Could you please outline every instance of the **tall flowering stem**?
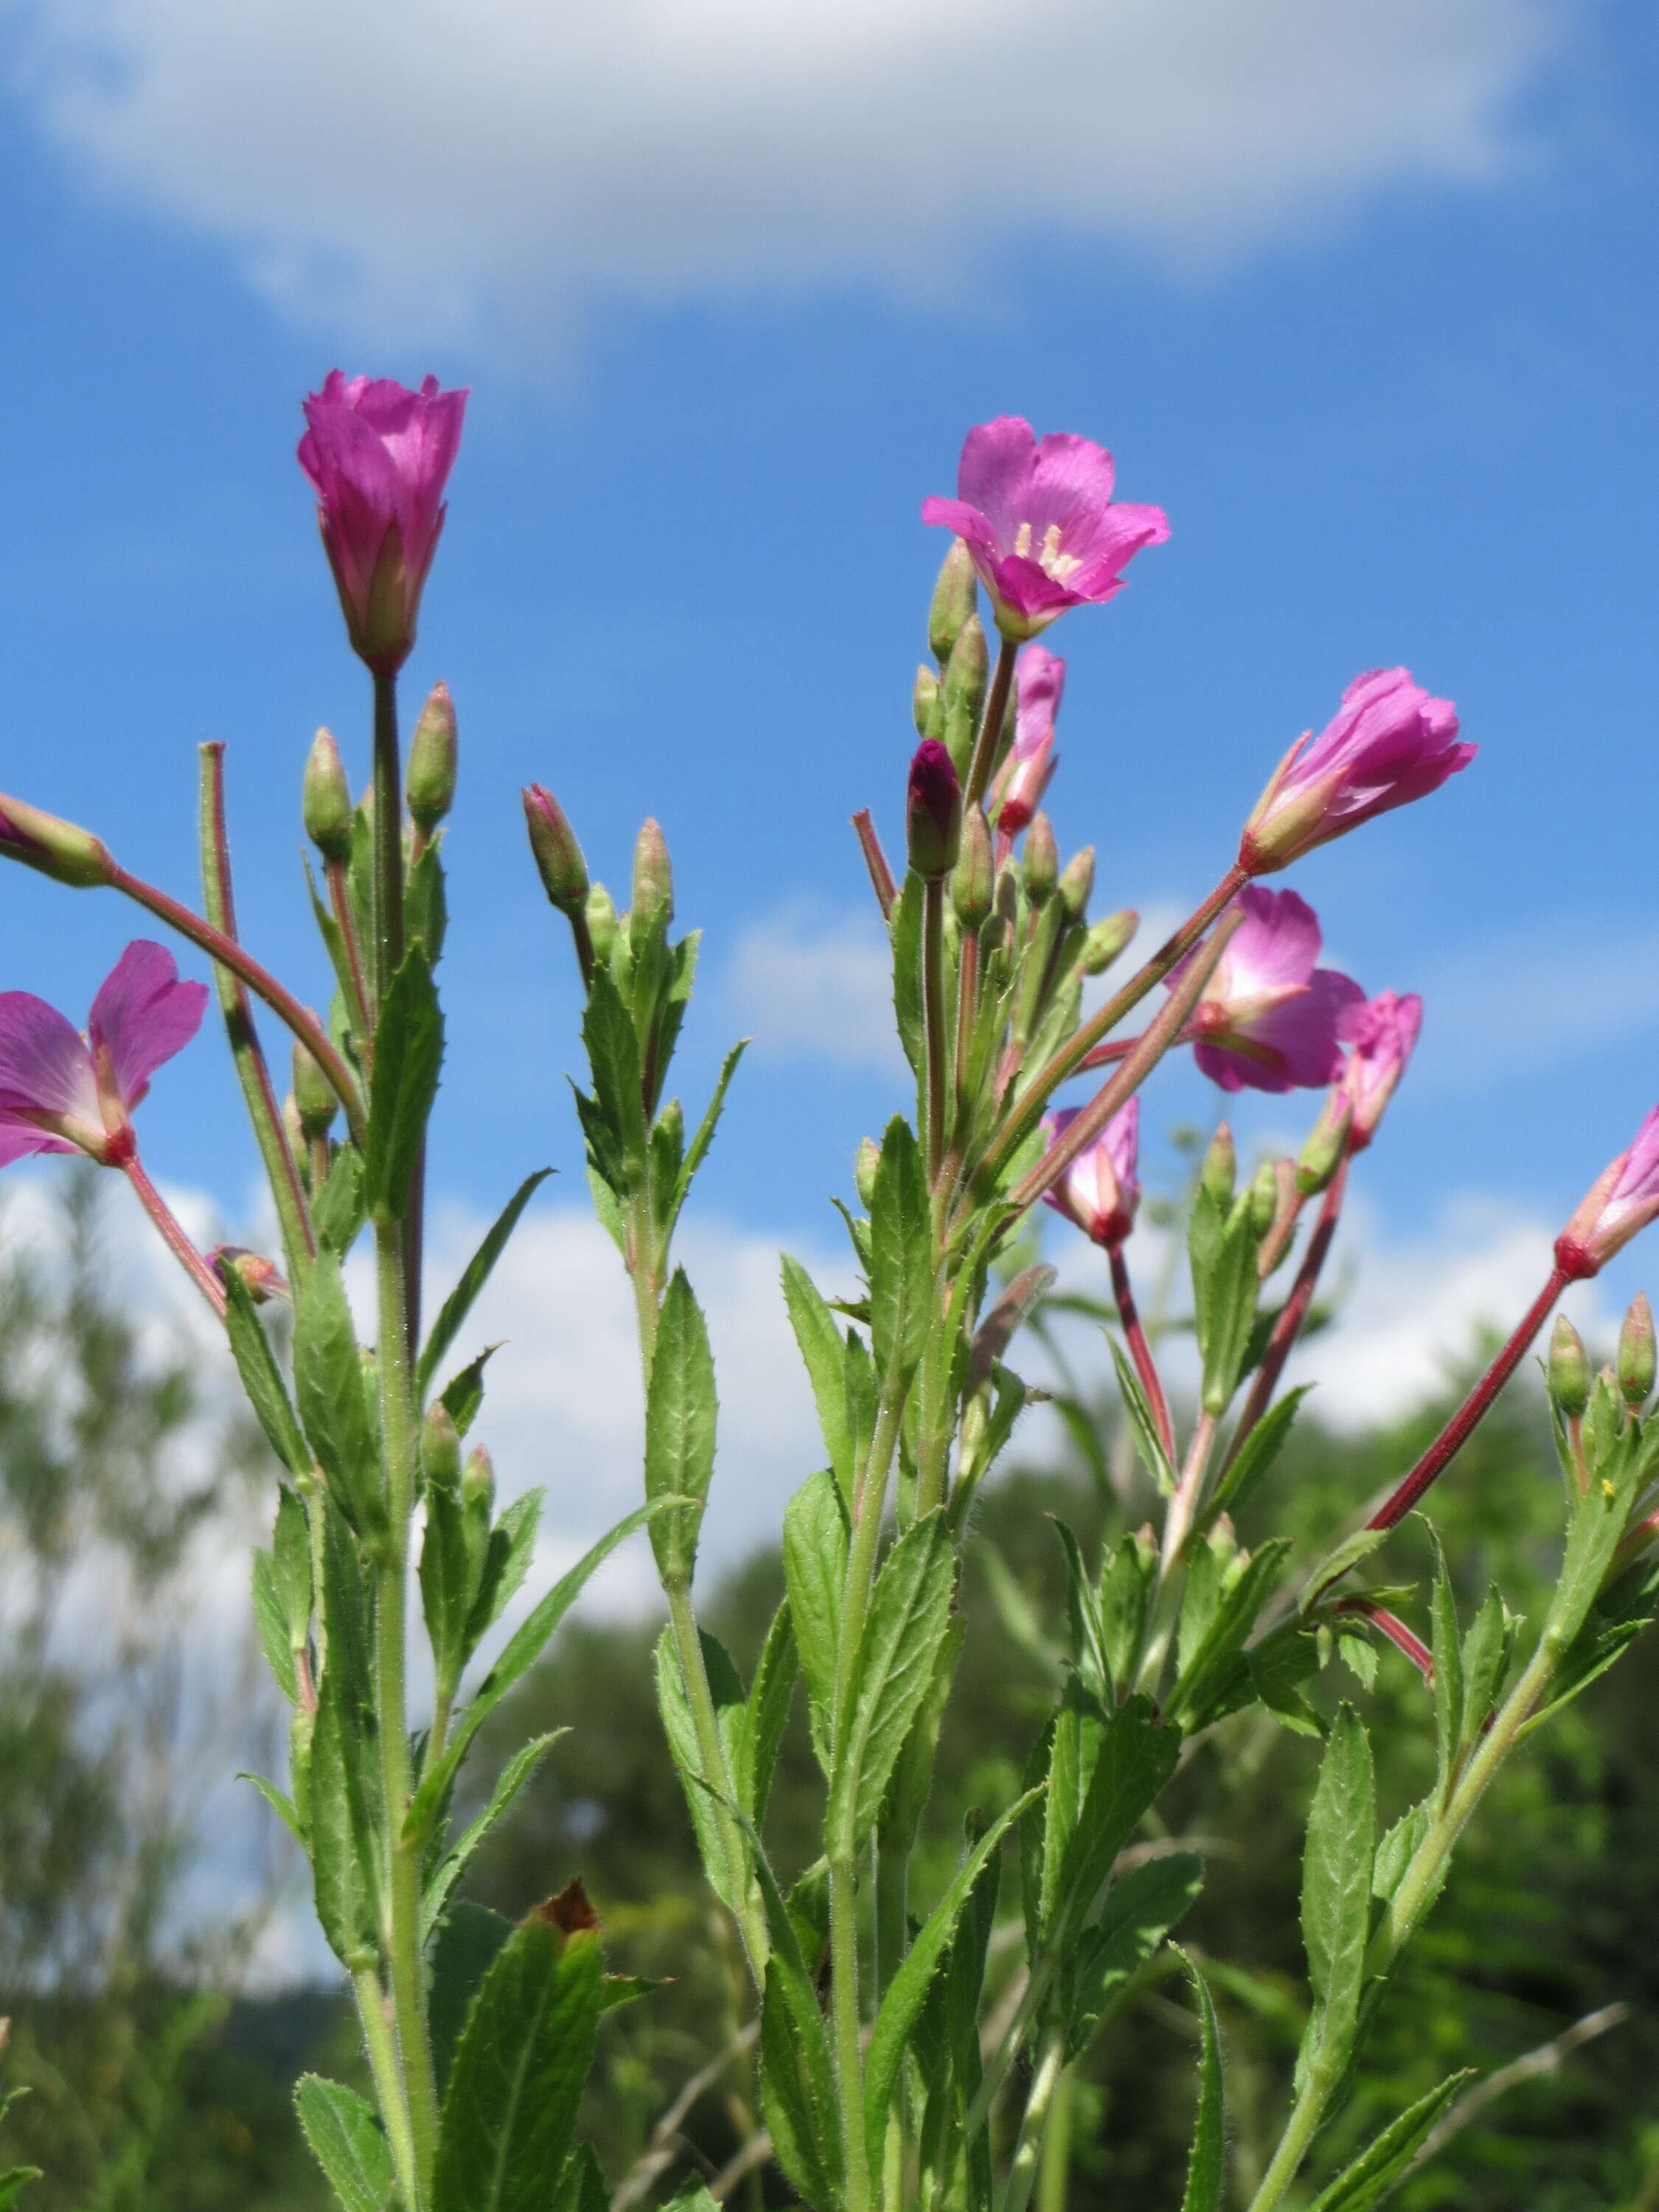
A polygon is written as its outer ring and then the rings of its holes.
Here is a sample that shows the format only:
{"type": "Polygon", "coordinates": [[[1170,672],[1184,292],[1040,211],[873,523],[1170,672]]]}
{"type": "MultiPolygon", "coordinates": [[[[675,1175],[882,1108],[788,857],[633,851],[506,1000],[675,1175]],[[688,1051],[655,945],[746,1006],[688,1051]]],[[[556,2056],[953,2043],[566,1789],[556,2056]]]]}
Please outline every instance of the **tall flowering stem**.
{"type": "Polygon", "coordinates": [[[1289,1294],[1274,1322],[1261,1364],[1235,1428],[1223,1468],[1230,1466],[1272,1401],[1285,1365],[1306,1322],[1339,1223],[1346,1191],[1348,1166],[1346,1158],[1328,1186],[1312,1236],[1289,1294]]]}
{"type": "Polygon", "coordinates": [[[975,744],[963,795],[965,806],[981,805],[988,786],[1006,715],[1016,670],[1018,641],[1004,637],[1001,641],[975,744]]]}
{"type": "Polygon", "coordinates": [[[1176,1450],[1175,1432],[1166,1395],[1135,1302],[1123,1247],[1120,1242],[1109,1247],[1108,1254],[1114,1299],[1132,1360],[1146,1395],[1164,1449],[1173,1461],[1176,1450]]]}
{"type": "Polygon", "coordinates": [[[217,1320],[222,1320],[226,1310],[226,1292],[205,1260],[149,1177],[136,1152],[121,1163],[121,1170],[151,1221],[203,1297],[217,1320]]]}

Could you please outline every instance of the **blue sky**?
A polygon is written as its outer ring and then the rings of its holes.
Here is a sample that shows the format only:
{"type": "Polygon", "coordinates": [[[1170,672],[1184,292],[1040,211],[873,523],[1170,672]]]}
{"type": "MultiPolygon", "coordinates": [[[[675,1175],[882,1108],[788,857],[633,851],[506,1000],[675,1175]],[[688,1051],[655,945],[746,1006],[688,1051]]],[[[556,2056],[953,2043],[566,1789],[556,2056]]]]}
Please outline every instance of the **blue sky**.
{"type": "MultiPolygon", "coordinates": [[[[1191,899],[1211,884],[1273,761],[1362,668],[1401,661],[1458,704],[1480,758],[1440,795],[1316,855],[1291,878],[1320,909],[1335,963],[1429,1000],[1423,1048],[1365,1176],[1382,1237],[1414,1237],[1470,1200],[1559,1218],[1659,1094],[1659,903],[1654,878],[1656,153],[1659,32],[1642,9],[1548,0],[1100,5],[833,2],[787,36],[749,0],[641,0],[550,53],[525,0],[428,6],[394,56],[384,0],[363,0],[319,83],[320,3],[248,6],[206,46],[183,0],[0,0],[6,447],[7,788],[96,826],[130,866],[180,891],[193,883],[195,744],[228,739],[244,935],[310,995],[325,988],[299,885],[297,784],[316,723],[364,762],[364,684],[343,646],[294,449],[300,396],[332,364],[471,384],[474,398],[411,681],[448,680],[461,712],[464,786],[452,836],[451,1048],[434,1170],[445,1194],[482,1207],[548,1160],[575,1195],[570,954],[524,856],[516,786],[536,776],[560,792],[597,872],[620,887],[640,816],[657,813],[675,852],[682,917],[708,933],[682,1082],[696,1101],[732,1034],[758,1036],[703,1188],[708,1213],[759,1236],[829,1238],[822,1198],[900,1097],[870,1039],[873,935],[848,815],[867,802],[896,836],[914,671],[940,540],[917,520],[922,495],[951,489],[963,430],[1000,410],[1110,445],[1125,496],[1163,504],[1174,529],[1111,607],[1072,614],[1049,640],[1071,667],[1052,807],[1062,843],[1100,848],[1098,907],[1191,899]],[[629,42],[654,27],[685,68],[653,74],[629,42]]],[[[115,902],[10,872],[2,884],[6,975],[76,1014],[131,928],[115,902]]],[[[143,1121],[153,1170],[244,1205],[252,1157],[210,1044],[163,1074],[143,1121]]],[[[1150,1097],[1154,1127],[1210,1103],[1184,1073],[1150,1097]]],[[[1245,1118],[1252,1128],[1295,1129],[1297,1101],[1245,1118]]]]}

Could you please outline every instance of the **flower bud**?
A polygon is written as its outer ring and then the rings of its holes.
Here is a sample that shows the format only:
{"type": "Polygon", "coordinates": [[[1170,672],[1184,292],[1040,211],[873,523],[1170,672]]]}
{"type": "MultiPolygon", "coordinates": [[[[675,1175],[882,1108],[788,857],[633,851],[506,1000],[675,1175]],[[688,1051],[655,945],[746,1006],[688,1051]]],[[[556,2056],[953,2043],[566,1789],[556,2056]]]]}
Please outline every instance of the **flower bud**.
{"type": "Polygon", "coordinates": [[[287,1299],[290,1286],[270,1259],[241,1247],[222,1245],[213,1248],[206,1255],[209,1265],[223,1279],[234,1274],[241,1280],[254,1304],[264,1304],[274,1298],[287,1299]]]}
{"type": "Polygon", "coordinates": [[[282,1112],[284,1130],[291,1149],[296,1155],[303,1158],[307,1146],[306,1133],[301,1118],[295,1095],[291,1090],[283,1100],[282,1112]]]}
{"type": "Polygon", "coordinates": [[[1085,939],[1082,959],[1084,974],[1097,977],[1112,965],[1133,939],[1139,926],[1139,915],[1134,909],[1121,909],[1093,924],[1085,939]]]}
{"type": "Polygon", "coordinates": [[[459,1487],[462,1474],[460,1438],[451,1414],[440,1399],[429,1406],[422,1420],[421,1437],[422,1463],[428,1485],[453,1493],[459,1487]]]}
{"type": "Polygon", "coordinates": [[[911,763],[908,785],[906,820],[907,854],[909,866],[926,881],[938,881],[950,873],[957,863],[961,844],[963,808],[957,771],[946,746],[936,739],[925,739],[917,749],[911,763]]]}
{"type": "Polygon", "coordinates": [[[969,622],[976,619],[977,581],[971,555],[963,541],[954,539],[939,573],[929,614],[929,643],[937,660],[943,665],[949,658],[963,630],[969,622]]]}
{"type": "Polygon", "coordinates": [[[976,617],[970,617],[957,639],[944,671],[941,695],[944,714],[942,737],[960,778],[967,776],[985,697],[989,670],[988,649],[984,632],[976,617]]]}
{"type": "Polygon", "coordinates": [[[596,960],[604,963],[610,960],[619,931],[619,920],[613,901],[604,885],[597,881],[590,887],[586,903],[586,917],[596,960]]]}
{"type": "Polygon", "coordinates": [[[1236,1188],[1237,1162],[1235,1141],[1228,1121],[1219,1122],[1211,1140],[1200,1174],[1200,1187],[1224,1209],[1231,1206],[1236,1188]]]}
{"type": "Polygon", "coordinates": [[[495,1486],[492,1459],[484,1446],[476,1446],[466,1458],[461,1478],[461,1494],[464,1504],[488,1510],[493,1503],[495,1486]]]}
{"type": "Polygon", "coordinates": [[[1305,1196],[1316,1195],[1328,1188],[1346,1153],[1353,1116],[1352,1099],[1346,1090],[1337,1090],[1328,1094],[1296,1164],[1297,1188],[1305,1196]]]}
{"type": "Polygon", "coordinates": [[[590,883],[584,855],[566,816],[552,794],[539,784],[532,784],[520,793],[533,857],[550,903],[568,915],[580,912],[589,897],[590,883]]]}
{"type": "Polygon", "coordinates": [[[318,730],[306,767],[302,789],[302,819],[305,831],[326,861],[343,864],[349,860],[352,842],[354,810],[349,787],[337,742],[326,728],[318,730]]]}
{"type": "Polygon", "coordinates": [[[941,736],[943,726],[943,702],[940,684],[934,672],[923,665],[918,666],[913,690],[913,719],[918,737],[941,736]]]}
{"type": "Polygon", "coordinates": [[[672,878],[669,854],[661,828],[653,817],[647,817],[641,829],[635,848],[632,904],[629,927],[631,942],[638,946],[653,927],[665,931],[673,916],[672,878]]]}
{"type": "Polygon", "coordinates": [[[1269,1159],[1261,1163],[1254,1176],[1249,1190],[1251,1224],[1258,1239],[1266,1237],[1273,1226],[1278,1212],[1279,1188],[1276,1164],[1269,1159]]]}
{"type": "Polygon", "coordinates": [[[292,1053],[293,1092],[301,1127],[307,1139],[325,1135],[335,1117],[338,1102],[325,1073],[304,1044],[295,1040],[292,1053]]]}
{"type": "Polygon", "coordinates": [[[416,722],[410,742],[404,793],[410,815],[422,833],[428,836],[453,806],[457,777],[457,725],[453,702],[446,684],[440,681],[432,690],[416,722]]]}
{"type": "Polygon", "coordinates": [[[866,1136],[860,1142],[856,1157],[854,1171],[857,1195],[867,1212],[873,1204],[882,1149],[873,1138],[866,1136]]]}
{"type": "Polygon", "coordinates": [[[1046,813],[1039,811],[1032,819],[1025,838],[1023,860],[1023,877],[1027,895],[1035,905],[1042,906],[1055,890],[1058,876],[1058,852],[1052,825],[1046,813]]]}
{"type": "Polygon", "coordinates": [[[78,888],[106,885],[113,880],[115,863],[101,841],[85,830],[15,799],[0,794],[0,857],[20,861],[63,884],[78,888]]]}
{"type": "Polygon", "coordinates": [[[978,931],[992,914],[994,889],[994,866],[990,831],[982,811],[975,807],[967,811],[963,818],[959,856],[951,880],[951,896],[957,919],[966,931],[978,931]]]}
{"type": "Polygon", "coordinates": [[[1085,847],[1070,859],[1059,878],[1057,893],[1067,921],[1075,923],[1083,921],[1093,890],[1095,870],[1095,852],[1093,847],[1085,847]]]}
{"type": "Polygon", "coordinates": [[[1583,1416],[1590,1398],[1590,1378],[1585,1347],[1577,1332],[1565,1313],[1557,1316],[1547,1357],[1547,1382],[1550,1393],[1562,1413],[1571,1419],[1583,1416]]]}
{"type": "Polygon", "coordinates": [[[1645,1292],[1638,1291],[1627,1310],[1621,1327],[1617,1354],[1617,1377],[1620,1391],[1626,1404],[1633,1409],[1640,1409],[1655,1388],[1656,1360],[1655,1324],[1650,1304],[1645,1292]]]}

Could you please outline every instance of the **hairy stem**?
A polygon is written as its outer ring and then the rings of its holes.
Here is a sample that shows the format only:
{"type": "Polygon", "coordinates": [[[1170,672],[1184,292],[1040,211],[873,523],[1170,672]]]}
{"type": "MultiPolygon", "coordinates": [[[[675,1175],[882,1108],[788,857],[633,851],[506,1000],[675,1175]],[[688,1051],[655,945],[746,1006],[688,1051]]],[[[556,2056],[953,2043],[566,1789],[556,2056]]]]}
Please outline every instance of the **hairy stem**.
{"type": "Polygon", "coordinates": [[[945,995],[945,881],[938,878],[925,884],[922,951],[927,1115],[927,1162],[930,1183],[937,1181],[944,1156],[950,1045],[945,995]]]}
{"type": "Polygon", "coordinates": [[[1173,1424],[1163,1385],[1135,1302],[1121,1243],[1107,1247],[1112,1287],[1120,1322],[1138,1376],[1147,1398],[1156,1427],[1166,1454],[1173,1463],[1176,1449],[1173,1424]]]}
{"type": "Polygon", "coordinates": [[[1291,1291],[1273,1325],[1264,1356],[1235,1429],[1222,1467],[1224,1473],[1270,1404],[1285,1365],[1306,1320],[1339,1222],[1345,1194],[1349,1162],[1345,1158],[1328,1187],[1315,1229],[1291,1291]]]}
{"type": "Polygon", "coordinates": [[[1014,641],[1003,637],[988,692],[963,796],[964,809],[981,804],[989,781],[1005,720],[1014,675],[1018,647],[1014,641]]]}
{"type": "Polygon", "coordinates": [[[224,1289],[146,1174],[136,1154],[122,1164],[122,1170],[155,1227],[218,1318],[222,1320],[227,1308],[224,1289]]]}
{"type": "Polygon", "coordinates": [[[398,2184],[398,2194],[407,2206],[422,2203],[414,2142],[380,1983],[372,1968],[360,1968],[353,1976],[354,1993],[373,2079],[398,2184]]]}

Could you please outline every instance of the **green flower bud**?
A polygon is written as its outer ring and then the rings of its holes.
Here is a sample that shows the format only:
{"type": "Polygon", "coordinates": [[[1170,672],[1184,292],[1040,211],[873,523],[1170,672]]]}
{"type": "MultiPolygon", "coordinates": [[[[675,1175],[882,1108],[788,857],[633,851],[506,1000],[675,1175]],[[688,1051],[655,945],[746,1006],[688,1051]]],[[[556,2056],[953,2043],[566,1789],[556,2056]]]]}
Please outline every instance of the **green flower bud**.
{"type": "Polygon", "coordinates": [[[305,831],[326,861],[345,864],[350,857],[354,822],[354,809],[349,787],[337,742],[326,727],[318,730],[306,767],[302,789],[302,820],[305,831]]]}
{"type": "Polygon", "coordinates": [[[935,672],[923,665],[918,667],[913,691],[913,718],[917,735],[921,737],[942,735],[943,699],[940,684],[935,672]]]}
{"type": "Polygon", "coordinates": [[[1571,1419],[1583,1415],[1589,1403],[1591,1386],[1587,1356],[1582,1339],[1565,1314],[1557,1316],[1547,1357],[1547,1381],[1549,1391],[1563,1414],[1571,1419]]]}
{"type": "Polygon", "coordinates": [[[532,855],[550,903],[569,916],[581,911],[589,896],[590,883],[584,855],[566,816],[552,794],[539,784],[532,784],[520,793],[532,855]]]}
{"type": "Polygon", "coordinates": [[[410,815],[422,835],[429,836],[453,805],[457,774],[457,726],[453,705],[446,684],[441,681],[433,687],[411,736],[405,784],[405,798],[410,815]]]}
{"type": "Polygon", "coordinates": [[[994,863],[990,830],[982,811],[975,806],[964,813],[959,855],[951,880],[951,894],[955,912],[963,929],[975,932],[981,928],[992,913],[994,889],[994,863]]]}
{"type": "Polygon", "coordinates": [[[1200,1182],[1204,1191],[1224,1209],[1231,1205],[1236,1188],[1237,1158],[1235,1141],[1228,1121],[1219,1122],[1211,1140],[1200,1170],[1200,1182]]]}
{"type": "Polygon", "coordinates": [[[1647,1294],[1638,1291],[1627,1310],[1621,1327],[1617,1354],[1617,1376],[1620,1390],[1627,1406],[1638,1410],[1651,1395],[1656,1382],[1656,1338],[1654,1317],[1647,1294]]]}
{"type": "Polygon", "coordinates": [[[635,848],[632,904],[629,926],[630,940],[637,948],[654,927],[665,931],[673,916],[672,878],[669,854],[661,828],[653,817],[647,817],[639,834],[635,848]]]}
{"type": "Polygon", "coordinates": [[[1258,1239],[1266,1237],[1276,1218],[1279,1203],[1279,1187],[1275,1163],[1264,1159],[1255,1174],[1249,1188],[1252,1227],[1258,1239]]]}
{"type": "Polygon", "coordinates": [[[1297,1187],[1304,1197],[1317,1194],[1328,1188],[1346,1154],[1352,1121],[1352,1100],[1346,1091],[1335,1091],[1328,1094],[1296,1164],[1297,1187]]]}
{"type": "Polygon", "coordinates": [[[79,888],[108,885],[114,878],[115,863],[101,841],[85,830],[15,799],[0,795],[0,857],[20,861],[64,885],[79,888]]]}
{"type": "Polygon", "coordinates": [[[856,1157],[854,1170],[855,1186],[860,1200],[867,1212],[873,1205],[876,1186],[876,1178],[881,1158],[881,1148],[875,1139],[866,1135],[860,1142],[856,1157]]]}
{"type": "Polygon", "coordinates": [[[1026,892],[1034,905],[1042,906],[1056,889],[1059,866],[1057,848],[1052,825],[1046,813],[1039,811],[1033,817],[1025,836],[1023,855],[1023,875],[1026,892]]]}
{"type": "Polygon", "coordinates": [[[1134,938],[1139,925],[1139,915],[1134,909],[1121,909],[1091,925],[1085,939],[1083,952],[1083,970],[1087,976],[1097,976],[1111,966],[1134,938]]]}
{"type": "Polygon", "coordinates": [[[290,1148],[303,1164],[307,1152],[307,1143],[295,1092],[290,1091],[283,1103],[282,1112],[284,1129],[290,1148]]]}
{"type": "Polygon", "coordinates": [[[422,1463],[427,1482],[432,1486],[454,1494],[461,1482],[461,1441],[453,1419],[441,1400],[433,1401],[423,1417],[421,1436],[422,1463]]]}
{"type": "Polygon", "coordinates": [[[975,616],[963,627],[945,667],[941,695],[944,715],[942,736],[960,779],[968,775],[988,679],[989,659],[986,634],[975,616]]]}
{"type": "Polygon", "coordinates": [[[620,925],[614,902],[603,884],[596,882],[591,886],[586,902],[586,917],[596,960],[605,963],[609,961],[617,941],[620,925]]]}
{"type": "Polygon", "coordinates": [[[928,631],[930,647],[941,666],[949,658],[963,630],[969,621],[976,619],[977,578],[969,552],[961,538],[954,539],[939,570],[930,609],[928,631]]]}
{"type": "Polygon", "coordinates": [[[477,1446],[467,1455],[461,1478],[461,1495],[465,1504],[488,1511],[493,1502],[495,1486],[492,1460],[485,1447],[477,1446]]]}
{"type": "Polygon", "coordinates": [[[307,1139],[325,1135],[336,1115],[338,1102],[324,1071],[305,1046],[296,1040],[292,1051],[293,1094],[301,1127],[307,1139]]]}
{"type": "Polygon", "coordinates": [[[1073,923],[1080,922],[1085,915],[1093,888],[1095,872],[1095,852],[1093,847],[1085,847],[1070,859],[1058,879],[1057,892],[1067,921],[1073,923]]]}

